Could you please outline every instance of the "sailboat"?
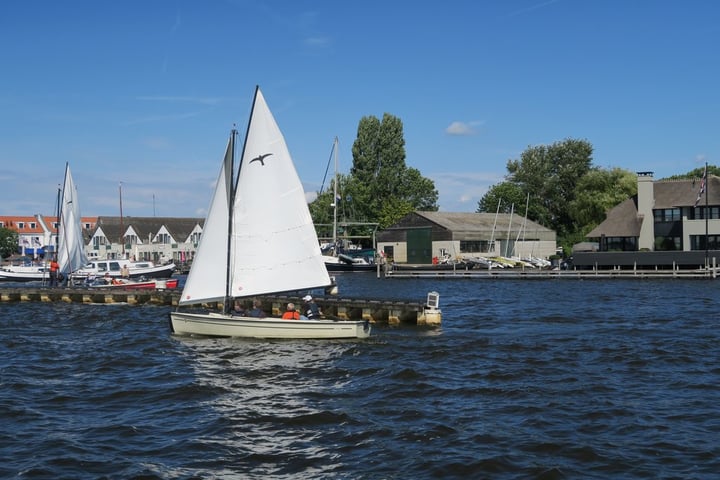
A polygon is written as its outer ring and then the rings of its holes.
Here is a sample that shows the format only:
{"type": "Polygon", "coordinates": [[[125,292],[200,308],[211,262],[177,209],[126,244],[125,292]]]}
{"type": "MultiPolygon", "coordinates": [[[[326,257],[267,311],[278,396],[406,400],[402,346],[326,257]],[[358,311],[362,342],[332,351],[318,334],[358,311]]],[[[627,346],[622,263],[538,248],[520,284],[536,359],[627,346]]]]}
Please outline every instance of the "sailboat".
{"type": "MultiPolygon", "coordinates": [[[[65,175],[62,190],[59,194],[58,219],[57,256],[58,254],[59,271],[68,279],[70,273],[82,267],[87,261],[82,233],[82,226],[77,192],[70,170],[69,163],[66,163],[65,175]]],[[[18,282],[47,281],[49,277],[47,266],[36,266],[32,267],[6,267],[0,270],[0,280],[18,282]]]]}
{"type": "MultiPolygon", "coordinates": [[[[338,139],[336,136],[333,143],[334,174],[333,187],[333,200],[331,205],[333,208],[333,222],[332,251],[332,255],[324,254],[323,258],[326,267],[329,272],[372,272],[378,269],[371,256],[372,261],[370,261],[364,256],[354,256],[338,251],[341,243],[338,237],[338,205],[340,197],[338,193],[338,139]]],[[[375,255],[373,250],[372,255],[375,255]]]]}
{"type": "Polygon", "coordinates": [[[335,320],[328,319],[290,320],[269,317],[261,318],[231,315],[228,309],[231,298],[243,298],[327,287],[332,283],[323,261],[316,232],[307,204],[304,191],[283,136],[260,90],[257,86],[237,172],[234,176],[234,163],[236,130],[231,133],[205,223],[201,239],[176,310],[170,313],[171,332],[180,335],[196,335],[265,338],[313,339],[318,338],[364,338],[369,336],[371,328],[367,321],[335,320]],[[224,311],[195,313],[180,308],[208,302],[222,302],[224,311]]]}
{"type": "Polygon", "coordinates": [[[69,278],[71,273],[87,264],[87,259],[82,232],[81,216],[77,193],[68,163],[66,163],[66,169],[62,194],[58,232],[58,257],[59,271],[65,278],[69,278]]]}

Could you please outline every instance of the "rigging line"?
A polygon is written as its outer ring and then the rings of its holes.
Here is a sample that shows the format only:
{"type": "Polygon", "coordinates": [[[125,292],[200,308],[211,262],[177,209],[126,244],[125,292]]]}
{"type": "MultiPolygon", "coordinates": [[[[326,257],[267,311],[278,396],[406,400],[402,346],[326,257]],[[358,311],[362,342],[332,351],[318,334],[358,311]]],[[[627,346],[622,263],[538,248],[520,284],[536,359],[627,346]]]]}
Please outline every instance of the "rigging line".
{"type": "Polygon", "coordinates": [[[333,144],[328,161],[323,179],[321,185],[321,187],[318,193],[321,194],[323,191],[325,182],[327,178],[331,162],[332,162],[334,154],[335,146],[336,141],[335,143],[334,141],[333,144]]]}

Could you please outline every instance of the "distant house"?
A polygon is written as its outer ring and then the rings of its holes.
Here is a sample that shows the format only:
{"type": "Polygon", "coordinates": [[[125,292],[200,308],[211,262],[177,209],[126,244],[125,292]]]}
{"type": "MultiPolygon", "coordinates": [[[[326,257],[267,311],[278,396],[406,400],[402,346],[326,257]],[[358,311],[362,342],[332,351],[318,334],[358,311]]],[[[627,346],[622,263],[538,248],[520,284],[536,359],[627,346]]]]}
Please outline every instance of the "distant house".
{"type": "Polygon", "coordinates": [[[702,179],[664,180],[654,181],[652,172],[638,172],[638,193],[608,211],[605,220],[587,235],[588,240],[598,243],[598,252],[578,252],[573,255],[574,266],[663,266],[694,267],[704,266],[707,258],[720,257],[720,184],[720,178],[709,174],[703,193],[699,196],[703,183],[702,179]]]}
{"type": "MultiPolygon", "coordinates": [[[[57,217],[38,215],[31,216],[0,216],[0,227],[5,227],[18,233],[18,253],[27,256],[38,259],[42,258],[55,252],[57,247],[58,222],[57,217]]],[[[96,217],[82,217],[83,231],[86,235],[95,225],[96,217]]]]}
{"type": "Polygon", "coordinates": [[[478,256],[504,256],[548,258],[556,253],[556,232],[518,215],[487,213],[461,213],[416,211],[405,216],[397,223],[377,233],[376,240],[378,251],[399,263],[410,263],[427,264],[432,263],[434,257],[467,258],[478,256]]]}
{"type": "Polygon", "coordinates": [[[157,263],[164,263],[172,261],[181,263],[188,261],[193,257],[201,237],[204,219],[198,218],[152,217],[122,217],[102,216],[98,218],[96,227],[90,236],[89,244],[86,249],[90,258],[95,259],[134,258],[138,260],[151,260],[157,263]]]}

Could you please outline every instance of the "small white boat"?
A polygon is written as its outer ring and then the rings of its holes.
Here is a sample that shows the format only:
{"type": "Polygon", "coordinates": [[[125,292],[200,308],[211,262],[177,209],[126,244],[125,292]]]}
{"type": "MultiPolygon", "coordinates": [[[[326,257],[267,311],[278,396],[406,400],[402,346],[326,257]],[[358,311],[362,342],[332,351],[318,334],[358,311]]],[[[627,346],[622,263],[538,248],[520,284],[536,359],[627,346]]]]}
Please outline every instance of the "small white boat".
{"type": "Polygon", "coordinates": [[[176,268],[175,263],[160,265],[156,265],[151,261],[133,261],[125,259],[114,259],[110,260],[93,260],[74,272],[71,277],[75,281],[84,281],[88,276],[97,277],[103,277],[107,272],[111,277],[118,278],[123,277],[122,272],[123,268],[127,267],[129,278],[134,279],[143,278],[167,278],[171,277],[176,268]]]}
{"type": "Polygon", "coordinates": [[[123,289],[128,290],[147,289],[164,290],[178,288],[178,278],[162,279],[133,279],[110,277],[107,278],[103,278],[86,281],[86,286],[95,289],[123,289]]]}
{"type": "Polygon", "coordinates": [[[49,281],[49,267],[41,264],[37,265],[7,265],[1,268],[0,269],[0,281],[19,282],[49,281]]]}
{"type": "Polygon", "coordinates": [[[283,137],[260,91],[257,87],[236,179],[234,174],[235,130],[231,134],[199,245],[179,301],[179,307],[219,301],[225,306],[223,312],[193,313],[178,310],[170,313],[170,327],[175,334],[263,338],[308,339],[364,338],[370,335],[370,323],[362,320],[286,320],[279,318],[260,318],[231,315],[227,308],[232,298],[245,298],[276,293],[325,288],[331,284],[301,183],[283,137]],[[262,250],[267,255],[257,255],[262,250]]]}

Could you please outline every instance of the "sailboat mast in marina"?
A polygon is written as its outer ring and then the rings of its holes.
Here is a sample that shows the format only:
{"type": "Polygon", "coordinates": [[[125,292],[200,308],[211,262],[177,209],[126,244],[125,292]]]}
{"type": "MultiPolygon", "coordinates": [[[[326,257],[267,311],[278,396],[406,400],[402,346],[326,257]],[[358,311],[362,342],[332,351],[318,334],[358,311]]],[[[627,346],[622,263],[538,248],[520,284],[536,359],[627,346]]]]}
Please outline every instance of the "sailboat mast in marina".
{"type": "Polygon", "coordinates": [[[240,299],[276,293],[322,288],[332,284],[322,256],[303,188],[282,134],[260,91],[257,87],[236,176],[234,176],[235,130],[231,133],[196,254],[179,302],[179,307],[222,301],[224,308],[222,313],[191,313],[178,310],[170,314],[172,330],[177,334],[187,334],[279,338],[361,338],[369,335],[370,327],[365,321],[302,320],[290,321],[277,318],[258,318],[228,315],[226,306],[231,298],[240,299]]]}
{"type": "Polygon", "coordinates": [[[85,265],[87,260],[82,232],[82,222],[77,191],[70,170],[69,164],[66,164],[64,182],[60,199],[58,235],[58,255],[59,271],[68,279],[69,274],[85,265]]]}

